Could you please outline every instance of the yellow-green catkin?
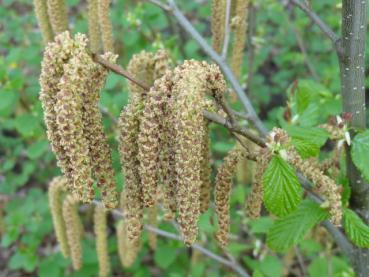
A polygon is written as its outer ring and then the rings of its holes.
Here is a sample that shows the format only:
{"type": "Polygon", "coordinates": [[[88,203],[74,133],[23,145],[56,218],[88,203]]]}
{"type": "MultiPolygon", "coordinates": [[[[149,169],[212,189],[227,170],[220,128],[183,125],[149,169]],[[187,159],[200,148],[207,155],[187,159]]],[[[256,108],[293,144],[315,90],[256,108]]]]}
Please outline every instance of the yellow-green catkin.
{"type": "Polygon", "coordinates": [[[203,116],[203,109],[206,103],[204,98],[208,94],[222,94],[225,90],[225,82],[217,66],[201,62],[190,60],[175,68],[172,80],[174,84],[172,89],[175,99],[172,104],[173,127],[175,134],[175,166],[177,177],[176,201],[178,212],[178,221],[183,235],[184,241],[187,245],[190,245],[196,240],[198,231],[197,223],[200,212],[201,163],[202,157],[202,143],[205,132],[205,119],[203,116]]]}
{"type": "MultiPolygon", "coordinates": [[[[157,227],[157,207],[156,206],[148,208],[148,224],[152,226],[157,227]]],[[[157,236],[155,233],[151,232],[150,231],[148,235],[149,237],[149,245],[150,249],[155,250],[157,245],[157,236]]]]}
{"type": "Polygon", "coordinates": [[[246,212],[248,217],[252,219],[260,218],[262,206],[263,200],[263,190],[262,177],[271,158],[270,152],[266,149],[260,149],[258,155],[255,157],[257,158],[251,192],[246,202],[246,212]]]}
{"type": "Polygon", "coordinates": [[[80,219],[78,213],[78,207],[79,201],[77,197],[72,194],[68,194],[65,198],[63,205],[63,217],[65,222],[67,235],[68,244],[73,267],[75,270],[79,270],[82,266],[82,257],[81,234],[81,224],[80,219]]]}
{"type": "Polygon", "coordinates": [[[51,26],[55,35],[56,35],[65,31],[68,29],[68,25],[67,10],[64,0],[47,0],[47,9],[51,26]]]}
{"type": "Polygon", "coordinates": [[[111,269],[108,252],[107,237],[108,236],[107,231],[107,215],[105,207],[101,205],[96,205],[94,213],[94,231],[96,239],[96,248],[99,266],[99,277],[105,277],[109,275],[111,269]]]}
{"type": "Polygon", "coordinates": [[[47,135],[49,142],[50,140],[52,150],[56,156],[57,160],[57,164],[61,169],[66,178],[67,176],[69,189],[72,189],[73,185],[72,173],[73,169],[71,166],[70,160],[61,142],[62,138],[58,128],[56,117],[57,117],[56,106],[57,98],[57,94],[59,90],[58,84],[64,73],[64,64],[69,61],[75,49],[75,43],[67,31],[55,37],[55,42],[49,43],[45,50],[41,68],[40,83],[41,88],[40,97],[44,113],[44,119],[47,129],[47,135]]]}
{"type": "Polygon", "coordinates": [[[100,51],[101,45],[101,36],[98,18],[98,0],[88,0],[88,27],[89,41],[90,49],[92,53],[97,53],[100,51]]]}
{"type": "Polygon", "coordinates": [[[114,52],[114,47],[113,32],[112,25],[110,19],[110,0],[97,0],[98,2],[98,17],[97,19],[99,23],[102,40],[103,48],[104,52],[114,52]]]}
{"type": "Polygon", "coordinates": [[[225,28],[225,22],[226,4],[226,0],[212,0],[211,15],[211,26],[213,45],[214,50],[219,53],[222,51],[222,47],[224,38],[225,28]]]}
{"type": "MultiPolygon", "coordinates": [[[[145,91],[140,87],[129,81],[129,87],[130,97],[129,102],[122,112],[119,119],[119,149],[122,167],[125,178],[125,184],[121,199],[122,208],[126,214],[127,228],[127,235],[130,241],[134,244],[138,244],[142,229],[143,207],[142,183],[139,171],[138,148],[138,137],[140,122],[143,111],[145,95],[145,91]]],[[[153,82],[152,78],[154,66],[153,63],[153,54],[143,51],[133,56],[127,68],[130,73],[136,78],[143,81],[149,81],[153,82]]]]}
{"type": "MultiPolygon", "coordinates": [[[[104,128],[102,122],[102,116],[98,106],[100,97],[100,91],[104,85],[108,71],[101,66],[96,64],[90,69],[90,77],[86,84],[87,89],[81,92],[83,105],[82,106],[82,114],[83,132],[89,146],[90,159],[93,169],[93,174],[97,181],[97,185],[101,190],[102,199],[105,207],[109,209],[117,207],[118,203],[118,196],[116,191],[115,176],[114,170],[112,166],[111,150],[109,146],[107,137],[104,132],[104,128]]],[[[108,52],[101,56],[110,62],[114,63],[117,57],[113,54],[108,52]]]]}
{"type": "Polygon", "coordinates": [[[53,223],[54,228],[56,236],[62,254],[66,259],[69,255],[69,250],[66,231],[66,226],[64,221],[62,212],[63,202],[63,193],[65,192],[67,179],[64,177],[59,176],[52,179],[49,185],[48,193],[49,205],[52,217],[53,223]]]}
{"type": "Polygon", "coordinates": [[[139,247],[136,246],[129,243],[127,233],[127,227],[124,221],[125,220],[120,220],[116,228],[117,235],[118,251],[119,256],[122,266],[126,268],[131,266],[134,262],[136,259],[138,253],[139,247]]]}
{"type": "Polygon", "coordinates": [[[223,248],[227,246],[229,242],[228,233],[229,235],[230,221],[230,217],[229,213],[230,205],[229,200],[232,187],[232,179],[235,174],[238,162],[242,156],[241,150],[237,146],[228,153],[224,160],[223,164],[219,167],[215,183],[215,191],[214,196],[215,200],[216,212],[218,220],[218,230],[215,235],[216,238],[220,246],[223,248]]]}
{"type": "Polygon", "coordinates": [[[85,36],[77,34],[75,37],[75,42],[76,46],[74,54],[67,64],[64,65],[64,73],[58,85],[57,99],[55,107],[57,127],[61,138],[60,142],[65,152],[69,158],[70,166],[72,169],[71,176],[74,185],[73,192],[84,202],[88,203],[94,198],[93,184],[93,180],[91,176],[91,163],[88,142],[84,134],[83,129],[82,107],[83,103],[81,95],[86,89],[86,83],[91,77],[90,71],[94,66],[92,59],[86,52],[87,40],[85,36]]]}
{"type": "Polygon", "coordinates": [[[235,15],[232,19],[232,25],[234,34],[231,59],[230,64],[231,64],[231,68],[236,77],[240,77],[241,72],[241,68],[243,61],[245,44],[246,40],[246,36],[248,24],[247,20],[248,16],[248,12],[249,0],[236,0],[236,6],[235,15]]]}
{"type": "Polygon", "coordinates": [[[47,0],[33,0],[34,8],[39,27],[41,32],[44,44],[45,46],[49,42],[53,40],[53,31],[52,31],[49,19],[47,8],[47,0]]]}

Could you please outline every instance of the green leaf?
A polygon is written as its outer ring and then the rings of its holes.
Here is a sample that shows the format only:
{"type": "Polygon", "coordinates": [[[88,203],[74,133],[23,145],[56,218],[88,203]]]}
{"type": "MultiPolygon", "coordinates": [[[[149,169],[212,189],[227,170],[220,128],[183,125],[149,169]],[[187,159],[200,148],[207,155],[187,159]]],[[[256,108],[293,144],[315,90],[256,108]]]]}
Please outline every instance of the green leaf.
{"type": "Polygon", "coordinates": [[[365,178],[365,179],[369,180],[369,166],[368,168],[369,160],[369,130],[368,130],[364,132],[356,135],[352,141],[351,154],[353,161],[356,166],[361,172],[365,178]]]}
{"type": "Polygon", "coordinates": [[[177,249],[174,247],[173,247],[166,245],[162,245],[156,249],[154,257],[155,263],[160,267],[164,269],[168,268],[175,260],[177,256],[177,249]]]}
{"type": "Polygon", "coordinates": [[[300,127],[292,125],[290,125],[285,127],[285,128],[289,135],[293,138],[302,139],[310,142],[316,144],[319,148],[324,145],[329,136],[329,133],[325,130],[320,128],[312,127],[300,127]]]}
{"type": "Polygon", "coordinates": [[[351,241],[356,245],[363,248],[368,248],[369,246],[369,226],[365,224],[361,218],[353,211],[349,209],[344,209],[344,214],[343,223],[345,231],[345,232],[351,241]]]}
{"type": "Polygon", "coordinates": [[[311,141],[305,140],[298,138],[292,138],[292,143],[295,147],[297,151],[303,159],[311,157],[314,157],[319,155],[319,150],[320,150],[317,144],[312,143],[311,141]]]}
{"type": "Polygon", "coordinates": [[[15,120],[15,126],[18,132],[22,134],[23,136],[27,137],[35,135],[36,132],[40,130],[41,126],[40,127],[39,121],[36,117],[30,114],[23,114],[25,115],[18,116],[15,120]]]}
{"type": "Polygon", "coordinates": [[[281,219],[277,220],[271,228],[267,236],[267,243],[269,247],[277,251],[284,251],[288,249],[302,240],[309,230],[315,225],[324,220],[328,218],[328,212],[320,207],[318,204],[310,200],[305,200],[296,210],[287,216],[281,219]]]}
{"type": "Polygon", "coordinates": [[[268,211],[278,216],[285,216],[294,210],[300,204],[302,197],[302,189],[298,179],[292,167],[279,156],[274,156],[270,162],[263,176],[264,198],[264,203],[268,211]]]}
{"type": "Polygon", "coordinates": [[[29,146],[27,150],[27,154],[30,159],[36,159],[40,157],[43,153],[47,151],[48,147],[48,141],[46,140],[42,140],[37,142],[36,142],[29,146]]]}
{"type": "Polygon", "coordinates": [[[267,233],[272,225],[273,225],[273,220],[269,217],[263,216],[250,222],[250,229],[251,233],[256,234],[256,233],[263,234],[267,233]]]}

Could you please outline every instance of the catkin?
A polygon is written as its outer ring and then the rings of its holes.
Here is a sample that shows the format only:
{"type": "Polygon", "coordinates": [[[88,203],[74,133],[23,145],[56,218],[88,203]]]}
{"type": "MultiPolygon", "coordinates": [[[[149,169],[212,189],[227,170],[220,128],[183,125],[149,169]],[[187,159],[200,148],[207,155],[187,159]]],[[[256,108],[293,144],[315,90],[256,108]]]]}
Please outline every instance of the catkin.
{"type": "Polygon", "coordinates": [[[47,0],[47,9],[49,17],[50,22],[54,33],[56,35],[65,31],[68,29],[68,25],[67,12],[66,6],[64,0],[47,0]]]}
{"type": "Polygon", "coordinates": [[[87,40],[85,36],[81,35],[76,35],[75,39],[76,47],[74,55],[64,67],[64,73],[58,85],[57,99],[55,107],[57,127],[61,137],[60,142],[69,158],[70,166],[72,170],[71,176],[74,184],[74,191],[82,201],[88,203],[94,198],[93,184],[93,180],[91,176],[91,164],[90,160],[88,142],[83,132],[82,107],[83,103],[81,95],[86,89],[86,83],[89,79],[91,69],[94,65],[90,57],[86,52],[87,40]]]}
{"type": "Polygon", "coordinates": [[[55,108],[57,100],[56,96],[59,90],[58,85],[59,82],[64,73],[64,63],[69,61],[75,49],[75,43],[67,31],[55,37],[55,41],[50,43],[45,49],[40,78],[40,87],[41,85],[40,98],[44,113],[44,119],[47,129],[47,135],[49,142],[50,140],[52,150],[56,156],[58,165],[61,169],[64,175],[67,177],[69,189],[72,189],[73,185],[72,173],[73,169],[70,164],[70,160],[61,142],[61,135],[58,129],[56,118],[58,116],[55,108]]]}
{"type": "Polygon", "coordinates": [[[49,42],[53,40],[53,34],[50,23],[47,8],[47,0],[34,0],[33,2],[36,16],[38,23],[42,36],[44,44],[45,46],[49,42]]]}
{"type": "Polygon", "coordinates": [[[227,246],[229,241],[228,235],[230,226],[230,217],[229,213],[230,205],[229,200],[232,187],[232,179],[236,171],[238,161],[242,157],[242,153],[239,148],[235,147],[228,153],[224,160],[223,164],[219,167],[218,172],[216,176],[214,197],[215,199],[216,212],[218,220],[218,224],[219,228],[215,235],[216,238],[220,246],[223,248],[227,246]]]}
{"type": "Polygon", "coordinates": [[[201,149],[202,154],[201,161],[201,170],[200,175],[201,179],[200,196],[200,210],[203,214],[203,212],[207,211],[209,204],[210,200],[211,188],[211,161],[210,154],[211,156],[210,146],[209,129],[209,125],[208,127],[209,122],[205,122],[204,130],[205,130],[203,135],[201,149]]]}
{"type": "Polygon", "coordinates": [[[78,198],[74,195],[70,194],[65,197],[63,204],[63,216],[65,223],[67,227],[66,230],[71,259],[74,270],[79,270],[82,266],[82,251],[81,240],[80,242],[82,232],[81,228],[82,224],[81,225],[80,219],[78,215],[78,210],[77,210],[79,202],[78,198]]]}
{"type": "Polygon", "coordinates": [[[98,0],[88,0],[88,31],[89,37],[90,49],[92,53],[97,53],[100,51],[101,43],[101,36],[99,24],[98,20],[98,0]]]}
{"type": "MultiPolygon", "coordinates": [[[[148,224],[151,226],[157,227],[157,207],[156,206],[148,208],[148,224]]],[[[149,245],[150,249],[154,250],[156,249],[157,241],[157,237],[156,233],[150,232],[149,233],[149,245]]]]}
{"type": "Polygon", "coordinates": [[[127,227],[123,220],[120,220],[116,228],[117,235],[118,251],[119,256],[121,264],[126,268],[131,266],[134,262],[136,259],[138,253],[139,247],[136,246],[129,243],[126,229],[127,227]]]}
{"type": "Polygon", "coordinates": [[[234,39],[230,64],[231,64],[231,68],[233,72],[237,78],[240,76],[242,63],[243,63],[244,54],[244,50],[246,38],[247,29],[248,25],[247,24],[248,12],[249,0],[236,0],[236,6],[235,15],[232,19],[232,25],[234,32],[234,39]]]}
{"type": "Polygon", "coordinates": [[[225,26],[226,1],[227,0],[212,0],[211,15],[211,26],[213,45],[214,50],[219,53],[221,52],[224,38],[225,26]]]}
{"type": "Polygon", "coordinates": [[[99,266],[99,276],[102,277],[109,276],[110,270],[110,263],[108,254],[107,235],[107,224],[106,211],[105,207],[99,205],[95,207],[94,218],[94,231],[96,239],[96,248],[99,266]]]}
{"type": "Polygon", "coordinates": [[[97,0],[98,4],[98,18],[97,18],[99,23],[102,40],[103,48],[104,52],[114,52],[114,47],[113,34],[112,25],[110,19],[110,13],[109,8],[110,4],[110,0],[97,0]]]}
{"type": "Polygon", "coordinates": [[[176,98],[171,107],[174,120],[173,128],[175,132],[175,166],[177,177],[176,201],[179,214],[178,221],[186,244],[191,245],[196,239],[198,230],[197,223],[200,211],[201,163],[202,158],[201,143],[206,132],[205,127],[205,120],[203,116],[202,111],[206,104],[205,99],[206,92],[214,95],[221,94],[225,89],[225,82],[217,66],[190,60],[192,61],[185,61],[183,65],[179,66],[174,70],[173,84],[173,94],[176,98]]]}
{"type": "Polygon", "coordinates": [[[67,240],[66,227],[65,223],[63,219],[62,209],[63,203],[63,192],[65,191],[67,179],[64,177],[59,176],[52,179],[50,183],[48,193],[49,205],[52,217],[53,223],[54,228],[56,236],[62,254],[66,259],[69,255],[69,249],[67,240]]]}
{"type": "MultiPolygon", "coordinates": [[[[90,77],[86,84],[87,89],[83,91],[81,95],[83,104],[82,109],[82,114],[83,132],[89,146],[90,160],[93,168],[93,172],[96,179],[98,187],[101,189],[102,199],[106,209],[115,208],[118,204],[115,180],[115,174],[112,165],[111,151],[104,130],[102,122],[102,116],[98,106],[99,102],[100,91],[103,87],[107,76],[107,70],[99,65],[96,65],[90,69],[90,77]]],[[[111,53],[106,53],[102,56],[107,60],[114,63],[117,57],[111,53]]]]}
{"type": "Polygon", "coordinates": [[[266,149],[260,149],[258,155],[255,157],[257,158],[251,192],[246,202],[246,212],[249,218],[254,219],[259,218],[261,214],[262,205],[263,201],[263,189],[262,176],[266,169],[271,158],[271,153],[266,149]]]}

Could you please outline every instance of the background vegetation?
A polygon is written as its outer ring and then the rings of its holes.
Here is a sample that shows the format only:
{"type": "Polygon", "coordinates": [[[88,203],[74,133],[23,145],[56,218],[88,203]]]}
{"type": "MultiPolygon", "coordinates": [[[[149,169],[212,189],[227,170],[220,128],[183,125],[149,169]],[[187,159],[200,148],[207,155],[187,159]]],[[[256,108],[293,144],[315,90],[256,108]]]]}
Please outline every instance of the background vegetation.
{"type": "MultiPolygon", "coordinates": [[[[97,262],[91,226],[87,224],[87,235],[83,242],[84,252],[84,268],[79,272],[70,272],[70,261],[64,260],[56,247],[46,192],[48,181],[60,173],[47,140],[40,101],[38,100],[39,86],[38,81],[43,45],[30,0],[3,0],[0,9],[0,222],[0,276],[64,276],[67,272],[71,276],[96,276],[97,262]]],[[[243,65],[242,84],[247,84],[247,91],[261,117],[270,126],[286,126],[284,115],[287,104],[292,102],[289,88],[297,79],[300,90],[320,96],[310,103],[321,102],[311,106],[297,119],[300,126],[309,127],[326,121],[327,115],[340,113],[341,109],[338,61],[330,43],[301,11],[282,5],[280,1],[269,0],[263,1],[255,0],[250,20],[247,58],[243,65]]],[[[270,250],[265,243],[265,236],[274,219],[266,215],[253,222],[244,216],[244,201],[251,188],[239,174],[232,193],[232,241],[229,247],[230,253],[239,258],[240,263],[256,276],[354,276],[353,272],[346,259],[338,254],[337,247],[322,228],[316,227],[305,240],[282,254],[270,250]]],[[[125,66],[132,55],[142,49],[153,50],[164,47],[170,49],[174,59],[179,62],[188,58],[207,59],[196,43],[187,37],[170,17],[151,4],[130,0],[119,0],[112,3],[111,16],[119,57],[119,64],[125,66]]],[[[187,276],[223,276],[231,273],[216,262],[195,253],[179,242],[166,239],[159,239],[157,251],[153,252],[147,247],[147,233],[145,233],[143,247],[136,262],[131,268],[123,270],[118,261],[114,231],[114,222],[111,217],[111,235],[109,239],[109,250],[116,276],[187,276]]],[[[116,178],[121,188],[123,183],[118,156],[114,121],[127,101],[127,85],[125,80],[116,75],[110,74],[101,98],[101,106],[105,114],[104,123],[114,150],[113,155],[116,178]]],[[[204,36],[210,37],[209,21],[210,1],[193,0],[180,3],[187,16],[204,36]]],[[[226,153],[235,143],[226,130],[212,125],[212,144],[214,172],[226,153]]],[[[340,27],[340,1],[322,0],[313,2],[314,9],[337,33],[340,27]]],[[[70,21],[74,33],[79,32],[87,33],[86,1],[68,0],[70,21]]],[[[219,252],[212,235],[214,231],[212,216],[214,211],[210,211],[201,216],[199,241],[215,252],[219,252]]],[[[83,214],[84,222],[91,222],[91,212],[87,207],[83,214]]],[[[176,232],[170,224],[161,223],[160,228],[176,232]]],[[[240,109],[235,102],[233,108],[240,109]]]]}

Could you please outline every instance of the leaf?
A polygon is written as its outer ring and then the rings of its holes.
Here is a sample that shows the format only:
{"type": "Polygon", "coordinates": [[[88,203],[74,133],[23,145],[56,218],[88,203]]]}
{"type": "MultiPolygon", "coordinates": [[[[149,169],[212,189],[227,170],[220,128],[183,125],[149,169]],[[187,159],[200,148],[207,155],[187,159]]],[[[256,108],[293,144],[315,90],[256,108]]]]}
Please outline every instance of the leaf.
{"type": "Polygon", "coordinates": [[[272,225],[273,225],[273,220],[269,217],[263,216],[250,222],[250,229],[251,233],[256,234],[256,233],[263,234],[267,233],[272,225]]]}
{"type": "Polygon", "coordinates": [[[285,128],[289,135],[293,138],[304,139],[302,140],[308,141],[317,145],[319,148],[324,145],[329,136],[329,133],[325,130],[320,128],[314,127],[300,127],[292,125],[289,125],[285,127],[285,128]]]}
{"type": "Polygon", "coordinates": [[[369,180],[369,166],[368,168],[369,160],[369,130],[368,130],[364,132],[356,135],[352,141],[351,154],[353,161],[356,166],[361,172],[365,178],[365,179],[369,180]]]}
{"type": "Polygon", "coordinates": [[[302,189],[298,179],[292,167],[279,156],[274,156],[270,162],[266,170],[263,175],[264,199],[264,203],[268,211],[278,216],[285,216],[294,210],[300,204],[302,197],[302,189]]]}
{"type": "Polygon", "coordinates": [[[36,142],[29,146],[27,150],[27,154],[30,159],[36,159],[40,157],[43,153],[47,151],[49,145],[47,140],[43,140],[36,142]]]}
{"type": "Polygon", "coordinates": [[[292,141],[292,143],[295,147],[297,151],[303,159],[311,157],[314,157],[319,155],[319,150],[320,150],[317,144],[315,144],[310,141],[298,138],[293,138],[292,141]]]}
{"type": "Polygon", "coordinates": [[[345,232],[351,241],[356,245],[363,248],[368,248],[369,246],[369,226],[365,224],[361,218],[353,211],[349,209],[344,209],[344,213],[343,224],[345,231],[345,232]]]}
{"type": "Polygon", "coordinates": [[[277,251],[284,251],[288,249],[292,246],[300,242],[311,228],[320,222],[328,218],[328,212],[320,207],[318,204],[310,200],[305,200],[296,210],[287,216],[283,218],[276,221],[268,233],[267,238],[267,243],[269,247],[277,251]]]}
{"type": "Polygon", "coordinates": [[[168,268],[176,259],[177,255],[177,249],[174,247],[169,246],[165,245],[162,245],[156,249],[154,257],[155,263],[160,267],[164,269],[168,268]]]}

